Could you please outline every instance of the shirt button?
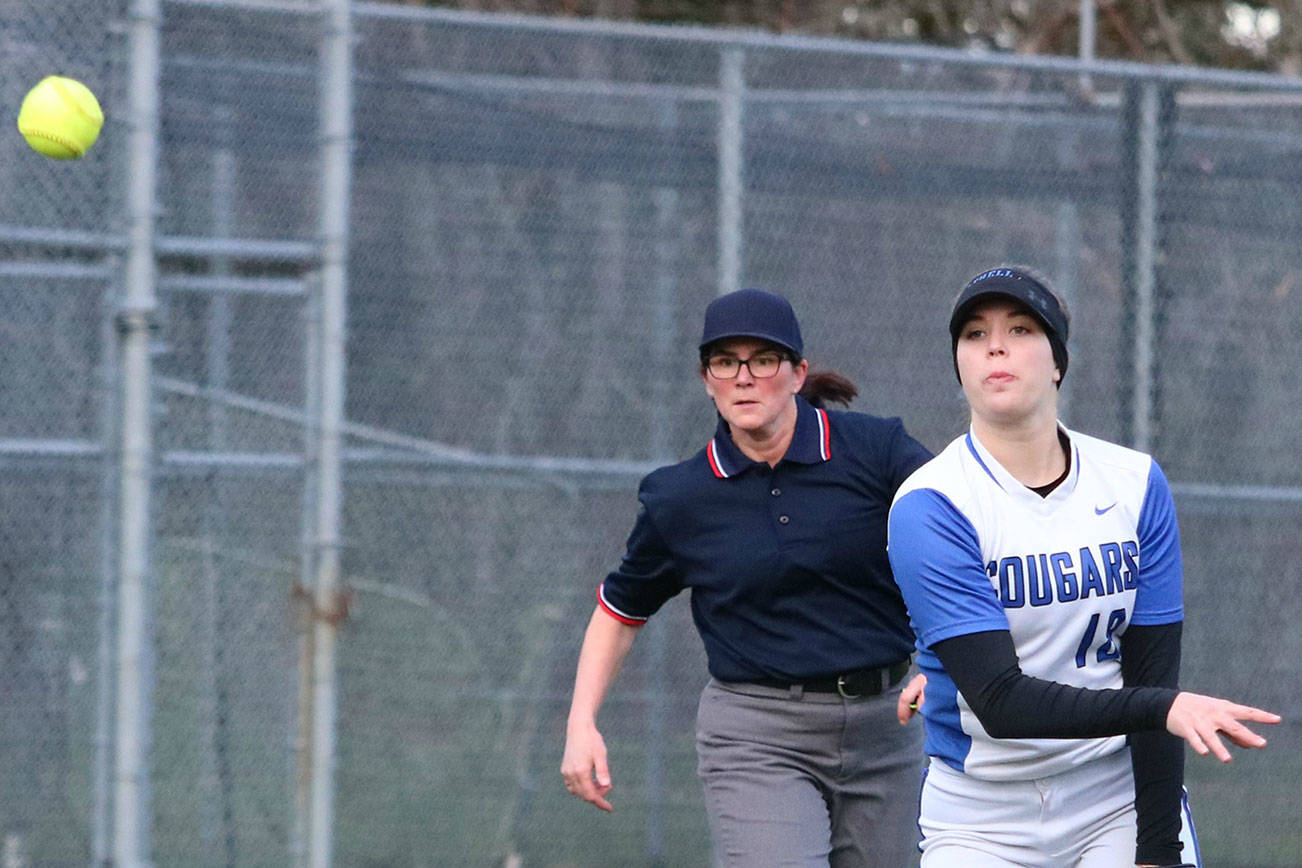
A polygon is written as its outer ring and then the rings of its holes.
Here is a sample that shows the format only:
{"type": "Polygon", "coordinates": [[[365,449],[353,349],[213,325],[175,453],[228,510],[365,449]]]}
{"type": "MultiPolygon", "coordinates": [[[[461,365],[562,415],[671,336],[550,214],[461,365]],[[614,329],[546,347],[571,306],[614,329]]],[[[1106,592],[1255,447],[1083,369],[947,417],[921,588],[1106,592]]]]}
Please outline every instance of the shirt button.
{"type": "Polygon", "coordinates": [[[781,492],[782,491],[778,488],[773,488],[771,491],[771,495],[775,496],[779,496],[781,492]]]}
{"type": "Polygon", "coordinates": [[[784,525],[789,523],[789,516],[785,515],[781,515],[778,519],[780,523],[784,525]]]}

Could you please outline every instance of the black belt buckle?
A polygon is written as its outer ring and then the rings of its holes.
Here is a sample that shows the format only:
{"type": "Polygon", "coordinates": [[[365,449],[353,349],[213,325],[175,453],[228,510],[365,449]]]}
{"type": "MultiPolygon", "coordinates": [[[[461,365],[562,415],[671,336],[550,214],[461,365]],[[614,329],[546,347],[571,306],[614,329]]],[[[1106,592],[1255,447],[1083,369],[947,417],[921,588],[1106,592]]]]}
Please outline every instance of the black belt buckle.
{"type": "Polygon", "coordinates": [[[842,698],[851,699],[878,695],[901,680],[907,672],[910,664],[908,659],[892,666],[859,671],[842,674],[836,678],[836,691],[842,698]]]}
{"type": "MultiPolygon", "coordinates": [[[[846,685],[847,674],[839,675],[836,681],[836,686],[837,692],[843,699],[853,699],[858,698],[864,694],[858,693],[847,692],[846,685]]],[[[880,674],[880,670],[874,670],[876,674],[880,674]]]]}

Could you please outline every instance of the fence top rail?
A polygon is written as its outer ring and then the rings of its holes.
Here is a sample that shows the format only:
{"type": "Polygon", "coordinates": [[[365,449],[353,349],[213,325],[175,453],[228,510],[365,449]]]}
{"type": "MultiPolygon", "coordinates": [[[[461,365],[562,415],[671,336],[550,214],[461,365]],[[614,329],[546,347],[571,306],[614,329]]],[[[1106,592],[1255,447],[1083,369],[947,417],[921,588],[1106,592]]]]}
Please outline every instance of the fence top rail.
{"type": "Polygon", "coordinates": [[[327,8],[320,0],[162,0],[165,4],[177,6],[198,6],[233,9],[245,11],[316,15],[323,14],[327,8]]]}
{"type": "MultiPolygon", "coordinates": [[[[895,60],[1135,79],[1172,84],[1193,84],[1261,90],[1302,91],[1302,78],[1257,72],[1174,65],[1159,65],[1117,60],[1084,60],[1068,57],[968,51],[963,49],[852,40],[842,38],[779,34],[737,29],[717,29],[688,25],[660,25],[617,21],[568,19],[509,13],[492,13],[400,5],[369,1],[352,3],[353,14],[362,18],[400,20],[528,31],[537,33],[701,44],[719,48],[760,49],[851,55],[895,60]]],[[[167,0],[206,5],[228,5],[236,0],[167,0]]]]}

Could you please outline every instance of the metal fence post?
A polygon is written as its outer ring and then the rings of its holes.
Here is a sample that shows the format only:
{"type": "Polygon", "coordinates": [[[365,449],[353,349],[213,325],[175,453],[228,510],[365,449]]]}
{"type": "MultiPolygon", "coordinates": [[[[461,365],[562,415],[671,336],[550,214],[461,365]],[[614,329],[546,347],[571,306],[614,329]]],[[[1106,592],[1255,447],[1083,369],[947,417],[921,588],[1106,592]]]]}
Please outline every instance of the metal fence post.
{"type": "Polygon", "coordinates": [[[151,826],[149,764],[152,702],[152,607],[150,597],[150,513],[153,449],[151,421],[152,397],[151,334],[156,307],[154,245],[155,184],[159,91],[159,41],[160,13],[158,0],[135,0],[130,13],[129,166],[127,181],[128,246],[125,265],[125,298],[119,314],[122,416],[120,442],[119,555],[114,864],[120,868],[138,868],[149,864],[151,826]]]}
{"type": "MultiPolygon", "coordinates": [[[[1096,24],[1096,6],[1097,0],[1079,0],[1079,59],[1086,64],[1092,64],[1095,58],[1096,38],[1097,29],[1096,24]]],[[[1082,73],[1078,79],[1082,90],[1087,95],[1092,93],[1093,89],[1092,78],[1089,73],[1082,73]]]]}
{"type": "Polygon", "coordinates": [[[1156,335],[1155,316],[1156,252],[1156,198],[1158,147],[1158,84],[1145,80],[1140,89],[1135,191],[1134,280],[1134,375],[1132,445],[1137,450],[1148,452],[1152,447],[1154,412],[1154,354],[1156,335]]]}
{"type": "Polygon", "coordinates": [[[718,106],[718,213],[719,295],[740,289],[743,234],[742,185],[742,124],[744,80],[743,70],[744,52],[738,48],[727,48],[720,55],[720,90],[718,106]]]}
{"type": "Polygon", "coordinates": [[[320,408],[317,461],[316,564],[313,622],[313,671],[312,790],[309,847],[312,868],[328,868],[332,863],[337,695],[336,674],[336,644],[338,623],[347,611],[339,588],[342,491],[342,431],[345,401],[345,343],[352,108],[351,73],[351,12],[349,0],[327,0],[322,31],[320,105],[321,166],[320,235],[321,248],[320,319],[320,408]]]}
{"type": "MultiPolygon", "coordinates": [[[[199,784],[203,791],[200,835],[207,859],[220,858],[221,864],[234,864],[235,848],[233,789],[229,763],[230,739],[229,701],[222,666],[226,639],[223,578],[219,564],[221,474],[215,473],[206,483],[209,487],[201,518],[203,543],[202,624],[199,639],[204,659],[201,693],[200,730],[202,739],[199,784]]],[[[233,238],[235,227],[235,186],[237,182],[237,160],[233,150],[235,117],[232,107],[220,104],[214,111],[217,145],[212,155],[211,202],[212,234],[219,239],[233,238]]],[[[232,311],[230,293],[218,290],[209,296],[206,365],[208,387],[225,393],[230,384],[232,311]]],[[[211,402],[207,409],[210,450],[220,453],[230,448],[228,409],[220,402],[211,402]]],[[[229,257],[219,255],[211,260],[211,273],[218,278],[230,277],[233,271],[229,257]]]]}

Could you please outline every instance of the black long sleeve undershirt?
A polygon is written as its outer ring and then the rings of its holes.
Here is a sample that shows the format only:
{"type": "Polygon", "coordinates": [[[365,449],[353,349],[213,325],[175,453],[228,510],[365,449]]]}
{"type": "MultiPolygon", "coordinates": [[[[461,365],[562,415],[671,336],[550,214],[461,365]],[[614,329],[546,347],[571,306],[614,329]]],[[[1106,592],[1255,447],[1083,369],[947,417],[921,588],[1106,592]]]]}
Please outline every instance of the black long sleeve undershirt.
{"type": "Polygon", "coordinates": [[[1179,739],[1165,733],[1165,719],[1178,692],[1180,623],[1151,627],[1130,627],[1123,636],[1123,688],[1100,690],[1079,688],[1022,674],[1009,631],[987,631],[960,636],[938,642],[931,648],[987,732],[994,738],[1085,738],[1129,735],[1136,786],[1136,810],[1138,822],[1137,857],[1138,864],[1170,865],[1179,863],[1180,794],[1183,778],[1183,749],[1179,739]]]}
{"type": "MultiPolygon", "coordinates": [[[[1181,739],[1164,731],[1133,732],[1127,737],[1131,748],[1136,793],[1135,798],[1138,830],[1136,864],[1173,865],[1181,862],[1180,829],[1184,766],[1184,745],[1181,739]]],[[[1156,626],[1131,627],[1123,634],[1122,681],[1128,686],[1153,686],[1176,689],[1179,676],[1182,623],[1177,623],[1156,626]]]]}
{"type": "Polygon", "coordinates": [[[1002,630],[973,633],[944,640],[931,648],[987,732],[994,738],[1081,738],[1104,737],[1165,728],[1165,718],[1178,690],[1143,686],[1099,690],[1079,688],[1022,674],[1010,633],[1002,630]]]}

